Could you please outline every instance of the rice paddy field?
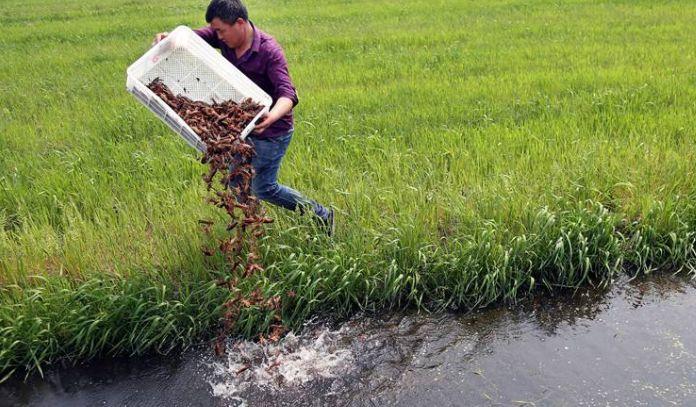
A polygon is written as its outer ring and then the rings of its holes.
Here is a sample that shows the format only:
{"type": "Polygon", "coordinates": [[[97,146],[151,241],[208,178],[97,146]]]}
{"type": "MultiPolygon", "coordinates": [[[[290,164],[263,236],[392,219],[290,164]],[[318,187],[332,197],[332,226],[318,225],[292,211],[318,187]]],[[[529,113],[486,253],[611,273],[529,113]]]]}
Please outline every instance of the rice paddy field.
{"type": "MultiPolygon", "coordinates": [[[[318,232],[310,218],[268,207],[273,219],[261,246],[266,270],[244,281],[239,288],[282,297],[284,323],[292,329],[313,315],[346,316],[358,310],[376,311],[411,306],[430,311],[482,307],[589,285],[606,286],[619,274],[681,273],[692,278],[696,271],[696,24],[696,3],[689,1],[368,1],[254,0],[247,3],[252,21],[283,44],[301,103],[296,108],[296,132],[281,170],[280,181],[337,210],[337,234],[331,239],[318,232]]],[[[222,213],[207,203],[199,155],[125,91],[125,69],[148,49],[154,34],[180,25],[203,26],[206,1],[3,0],[0,19],[0,380],[51,366],[103,356],[169,352],[214,337],[228,290],[214,283],[227,272],[223,258],[204,256],[200,247],[213,245],[222,228],[209,237],[201,232],[198,219],[223,219],[222,213]]],[[[271,312],[251,307],[239,317],[234,332],[249,338],[266,331],[272,321],[271,312]]]]}

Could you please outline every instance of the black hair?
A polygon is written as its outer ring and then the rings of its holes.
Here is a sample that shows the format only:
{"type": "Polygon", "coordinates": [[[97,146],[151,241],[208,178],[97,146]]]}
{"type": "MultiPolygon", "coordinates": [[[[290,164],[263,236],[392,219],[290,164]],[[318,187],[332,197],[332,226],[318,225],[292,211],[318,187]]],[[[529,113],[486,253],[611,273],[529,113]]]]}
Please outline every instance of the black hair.
{"type": "Polygon", "coordinates": [[[207,9],[205,19],[209,23],[216,17],[225,22],[230,24],[234,24],[238,18],[242,18],[243,20],[248,21],[248,13],[246,8],[240,0],[212,0],[207,9]]]}

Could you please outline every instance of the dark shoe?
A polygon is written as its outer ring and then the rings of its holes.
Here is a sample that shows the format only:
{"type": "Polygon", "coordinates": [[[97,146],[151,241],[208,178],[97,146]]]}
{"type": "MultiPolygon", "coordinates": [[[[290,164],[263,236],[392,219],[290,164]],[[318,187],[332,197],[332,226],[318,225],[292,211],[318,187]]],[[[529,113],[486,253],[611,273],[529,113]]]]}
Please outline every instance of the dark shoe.
{"type": "Polygon", "coordinates": [[[329,212],[326,218],[321,218],[317,216],[316,218],[318,226],[321,230],[325,231],[328,237],[332,237],[335,231],[334,210],[329,208],[329,212]]]}
{"type": "Polygon", "coordinates": [[[327,226],[326,230],[328,237],[332,237],[335,233],[335,229],[334,210],[332,209],[331,208],[327,218],[327,226]]]}

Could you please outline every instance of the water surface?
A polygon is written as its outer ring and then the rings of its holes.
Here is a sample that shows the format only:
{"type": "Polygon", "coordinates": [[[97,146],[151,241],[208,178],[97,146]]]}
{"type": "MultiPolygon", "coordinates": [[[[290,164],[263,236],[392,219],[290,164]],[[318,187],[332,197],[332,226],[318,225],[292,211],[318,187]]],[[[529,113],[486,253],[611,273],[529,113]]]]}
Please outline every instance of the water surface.
{"type": "Polygon", "coordinates": [[[85,366],[48,371],[44,379],[35,377],[24,383],[16,381],[0,386],[0,404],[42,406],[111,405],[147,406],[334,405],[376,406],[381,405],[418,406],[504,405],[617,406],[696,405],[696,284],[682,278],[655,277],[639,281],[618,281],[610,291],[584,290],[555,298],[536,299],[509,309],[503,307],[464,315],[450,314],[432,315],[402,312],[379,317],[359,316],[336,326],[317,323],[309,324],[301,334],[288,336],[278,344],[232,343],[228,358],[215,358],[207,345],[174,356],[131,360],[102,361],[85,366]]]}

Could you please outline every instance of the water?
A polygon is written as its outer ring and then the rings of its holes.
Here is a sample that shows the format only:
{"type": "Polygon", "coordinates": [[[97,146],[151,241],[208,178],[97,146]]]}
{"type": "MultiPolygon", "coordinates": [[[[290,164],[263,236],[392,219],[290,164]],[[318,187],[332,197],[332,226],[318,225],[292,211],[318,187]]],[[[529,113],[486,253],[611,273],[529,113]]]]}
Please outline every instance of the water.
{"type": "Polygon", "coordinates": [[[0,386],[0,404],[48,406],[103,405],[173,406],[340,405],[370,406],[385,405],[414,406],[506,405],[615,406],[696,405],[696,319],[692,316],[696,305],[696,285],[681,278],[663,277],[639,281],[619,282],[608,292],[581,290],[571,297],[537,299],[511,309],[501,308],[464,315],[421,315],[412,312],[394,313],[381,317],[360,316],[334,327],[311,323],[300,335],[288,335],[281,343],[260,345],[249,341],[231,344],[228,358],[216,358],[207,346],[175,356],[130,360],[103,361],[86,366],[49,371],[44,379],[32,378],[28,383],[12,382],[0,386]]]}

